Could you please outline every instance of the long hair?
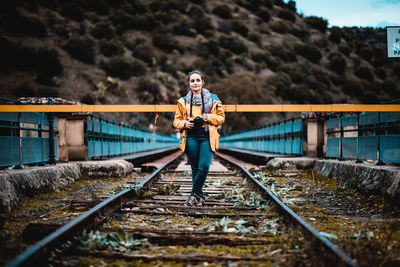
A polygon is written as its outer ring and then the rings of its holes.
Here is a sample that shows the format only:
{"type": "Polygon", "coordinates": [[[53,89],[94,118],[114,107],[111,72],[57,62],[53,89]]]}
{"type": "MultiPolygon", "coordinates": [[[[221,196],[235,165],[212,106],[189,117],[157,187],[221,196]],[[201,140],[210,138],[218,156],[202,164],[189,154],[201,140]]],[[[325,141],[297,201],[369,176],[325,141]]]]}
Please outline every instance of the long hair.
{"type": "Polygon", "coordinates": [[[189,72],[186,78],[186,85],[189,89],[189,85],[190,77],[192,74],[198,74],[200,75],[203,82],[205,85],[205,81],[204,76],[201,72],[197,70],[192,70],[194,71],[189,72]]]}

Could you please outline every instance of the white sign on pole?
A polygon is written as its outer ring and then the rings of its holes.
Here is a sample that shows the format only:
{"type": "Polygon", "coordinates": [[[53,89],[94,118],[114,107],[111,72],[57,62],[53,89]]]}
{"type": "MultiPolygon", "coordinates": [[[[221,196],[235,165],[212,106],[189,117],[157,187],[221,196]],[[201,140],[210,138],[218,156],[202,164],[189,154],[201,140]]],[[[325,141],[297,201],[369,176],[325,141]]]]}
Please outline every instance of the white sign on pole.
{"type": "Polygon", "coordinates": [[[390,58],[400,58],[400,26],[388,26],[387,28],[386,26],[387,44],[387,57],[390,58]]]}

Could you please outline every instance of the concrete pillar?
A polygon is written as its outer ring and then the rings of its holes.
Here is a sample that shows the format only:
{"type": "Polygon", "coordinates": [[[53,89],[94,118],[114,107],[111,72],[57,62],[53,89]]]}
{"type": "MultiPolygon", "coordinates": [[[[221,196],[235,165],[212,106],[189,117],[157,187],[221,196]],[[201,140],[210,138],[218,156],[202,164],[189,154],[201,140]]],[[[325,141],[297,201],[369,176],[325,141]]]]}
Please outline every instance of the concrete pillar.
{"type": "Polygon", "coordinates": [[[303,152],[304,156],[313,157],[322,157],[324,154],[325,135],[325,131],[324,120],[317,118],[309,118],[304,120],[305,125],[303,125],[305,132],[304,137],[303,152]]]}
{"type": "Polygon", "coordinates": [[[87,148],[85,142],[85,120],[88,114],[76,113],[55,113],[58,118],[58,129],[59,133],[57,137],[59,145],[59,161],[65,162],[75,160],[86,160],[87,148]]]}

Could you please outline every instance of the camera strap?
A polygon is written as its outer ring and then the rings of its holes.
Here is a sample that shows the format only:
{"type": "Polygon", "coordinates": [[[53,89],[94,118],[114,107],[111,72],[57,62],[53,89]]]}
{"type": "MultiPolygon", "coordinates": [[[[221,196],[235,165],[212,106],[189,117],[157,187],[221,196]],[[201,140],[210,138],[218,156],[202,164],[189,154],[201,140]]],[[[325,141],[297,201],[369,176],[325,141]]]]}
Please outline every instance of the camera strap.
{"type": "MultiPolygon", "coordinates": [[[[192,116],[192,112],[193,100],[193,91],[191,95],[190,108],[190,116],[189,118],[193,117],[192,116]]],[[[205,107],[204,102],[203,92],[201,92],[202,106],[202,113],[203,115],[205,111],[205,107]]]]}

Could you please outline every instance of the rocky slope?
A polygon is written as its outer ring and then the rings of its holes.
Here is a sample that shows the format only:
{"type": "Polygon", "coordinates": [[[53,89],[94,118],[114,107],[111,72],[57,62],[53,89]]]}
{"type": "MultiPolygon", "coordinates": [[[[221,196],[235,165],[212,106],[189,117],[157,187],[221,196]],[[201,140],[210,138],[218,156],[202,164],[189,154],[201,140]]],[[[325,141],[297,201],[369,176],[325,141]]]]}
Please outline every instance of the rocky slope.
{"type": "MultiPolygon", "coordinates": [[[[192,0],[188,1],[180,0],[147,1],[141,0],[29,0],[3,1],[0,5],[0,90],[1,96],[15,99],[24,96],[57,96],[90,104],[172,104],[187,91],[184,84],[185,73],[197,68],[206,74],[208,88],[217,93],[225,104],[298,103],[376,103],[400,97],[400,63],[385,59],[385,40],[380,29],[328,28],[326,19],[315,17],[304,17],[296,12],[295,1],[284,2],[280,0],[192,0]]],[[[223,126],[223,132],[252,127],[289,114],[228,114],[229,125],[223,126]]],[[[111,113],[105,116],[148,128],[155,114],[143,114],[111,113]]],[[[162,114],[158,122],[158,129],[166,133],[172,132],[171,125],[172,114],[162,114]]]]}

